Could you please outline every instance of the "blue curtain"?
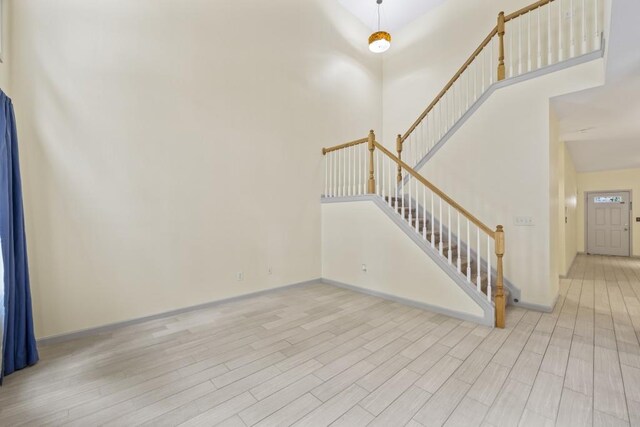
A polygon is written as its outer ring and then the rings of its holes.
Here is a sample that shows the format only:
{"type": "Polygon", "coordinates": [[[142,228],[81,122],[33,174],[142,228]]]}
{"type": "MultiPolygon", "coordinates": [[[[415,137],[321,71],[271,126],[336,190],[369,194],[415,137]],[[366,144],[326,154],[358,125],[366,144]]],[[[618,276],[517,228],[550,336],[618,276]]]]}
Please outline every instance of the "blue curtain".
{"type": "Polygon", "coordinates": [[[0,235],[4,272],[4,323],[2,368],[0,372],[0,384],[3,376],[36,363],[38,359],[33,323],[24,222],[22,194],[15,120],[12,101],[0,90],[0,235]]]}

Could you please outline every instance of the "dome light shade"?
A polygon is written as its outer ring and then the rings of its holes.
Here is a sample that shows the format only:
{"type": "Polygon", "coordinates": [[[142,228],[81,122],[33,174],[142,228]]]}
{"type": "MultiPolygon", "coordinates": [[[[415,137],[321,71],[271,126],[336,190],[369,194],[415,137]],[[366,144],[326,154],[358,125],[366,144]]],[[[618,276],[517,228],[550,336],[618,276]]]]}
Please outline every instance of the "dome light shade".
{"type": "Polygon", "coordinates": [[[378,53],[382,53],[388,50],[391,44],[391,36],[388,32],[382,31],[378,31],[374,33],[369,37],[369,48],[371,52],[378,53]]]}

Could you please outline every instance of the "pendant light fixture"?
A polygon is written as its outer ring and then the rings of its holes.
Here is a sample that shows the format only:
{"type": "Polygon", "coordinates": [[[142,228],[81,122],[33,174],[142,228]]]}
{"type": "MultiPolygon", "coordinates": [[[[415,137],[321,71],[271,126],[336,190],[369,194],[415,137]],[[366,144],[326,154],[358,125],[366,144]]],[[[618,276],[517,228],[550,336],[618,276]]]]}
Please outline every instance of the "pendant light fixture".
{"type": "Polygon", "coordinates": [[[391,44],[391,35],[387,32],[380,30],[380,7],[383,0],[376,0],[377,4],[378,31],[373,33],[369,38],[369,48],[371,52],[378,53],[382,53],[388,50],[391,44]]]}

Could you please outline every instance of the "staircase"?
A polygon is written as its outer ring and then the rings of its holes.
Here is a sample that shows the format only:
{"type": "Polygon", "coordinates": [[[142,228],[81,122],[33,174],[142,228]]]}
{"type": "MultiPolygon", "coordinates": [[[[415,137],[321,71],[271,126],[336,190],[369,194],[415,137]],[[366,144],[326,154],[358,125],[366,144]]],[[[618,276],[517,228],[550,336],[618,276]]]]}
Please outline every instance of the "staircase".
{"type": "Polygon", "coordinates": [[[416,171],[422,167],[494,90],[506,84],[511,84],[602,56],[601,27],[602,14],[600,0],[542,0],[509,15],[500,12],[495,27],[425,110],[404,134],[397,136],[395,155],[377,141],[373,130],[366,138],[323,149],[325,160],[325,178],[324,201],[348,200],[360,196],[375,197],[380,207],[391,211],[402,228],[447,272],[454,282],[472,296],[478,304],[493,311],[496,327],[505,327],[505,307],[511,293],[504,277],[505,233],[503,226],[489,227],[416,171]]]}

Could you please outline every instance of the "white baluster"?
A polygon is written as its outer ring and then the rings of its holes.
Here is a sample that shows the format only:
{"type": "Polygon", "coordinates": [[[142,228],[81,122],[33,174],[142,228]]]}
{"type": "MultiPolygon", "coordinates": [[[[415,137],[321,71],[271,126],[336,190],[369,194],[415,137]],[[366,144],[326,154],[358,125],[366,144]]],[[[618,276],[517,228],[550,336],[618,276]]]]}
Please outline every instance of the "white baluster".
{"type": "Polygon", "coordinates": [[[392,187],[393,167],[394,163],[390,160],[392,159],[387,157],[387,168],[388,166],[387,177],[388,182],[387,185],[387,196],[389,207],[393,206],[392,205],[392,193],[391,189],[392,187]]]}
{"type": "Polygon", "coordinates": [[[488,278],[487,293],[487,297],[490,302],[492,298],[491,276],[491,260],[492,256],[491,249],[491,237],[487,235],[487,272],[488,278]]]}
{"type": "Polygon", "coordinates": [[[346,177],[347,193],[350,197],[352,195],[351,180],[351,150],[352,149],[349,148],[345,149],[346,153],[346,167],[345,171],[346,173],[346,177]]]}
{"type": "Polygon", "coordinates": [[[345,191],[342,171],[343,171],[344,154],[343,150],[336,151],[336,152],[338,156],[338,176],[339,194],[340,196],[344,196],[344,191],[345,191]]]}
{"type": "Polygon", "coordinates": [[[382,195],[381,188],[382,180],[380,160],[380,151],[376,149],[375,153],[376,157],[376,173],[379,175],[376,180],[376,194],[381,195],[382,195]]]}
{"type": "MultiPolygon", "coordinates": [[[[394,201],[395,210],[397,213],[398,209],[398,184],[397,182],[393,185],[395,194],[394,201]]],[[[396,166],[397,168],[397,165],[393,165],[396,166]]]]}
{"type": "Polygon", "coordinates": [[[448,205],[448,243],[447,241],[448,249],[448,256],[447,256],[450,266],[452,263],[452,253],[453,249],[452,240],[452,233],[451,212],[451,207],[452,206],[448,205]]]}
{"type": "Polygon", "coordinates": [[[401,182],[401,214],[404,219],[405,217],[405,197],[404,190],[405,182],[404,177],[402,177],[401,182]]]}
{"type": "Polygon", "coordinates": [[[559,49],[557,58],[559,63],[564,59],[563,44],[563,28],[562,5],[562,0],[557,0],[558,4],[558,43],[559,49]]]}
{"type": "Polygon", "coordinates": [[[574,0],[570,0],[569,23],[569,31],[570,53],[570,57],[575,57],[575,27],[574,23],[575,19],[574,17],[575,13],[574,4],[574,0]]]}
{"type": "Polygon", "coordinates": [[[434,194],[435,193],[431,192],[431,245],[433,249],[435,246],[435,220],[434,199],[434,194]]]}
{"type": "Polygon", "coordinates": [[[461,220],[460,211],[457,211],[457,248],[458,246],[457,253],[457,268],[460,273],[461,271],[461,229],[460,224],[461,220]]]}
{"type": "Polygon", "coordinates": [[[480,61],[481,75],[481,90],[480,95],[484,94],[485,88],[485,64],[484,55],[485,49],[481,50],[481,51],[479,55],[479,59],[477,58],[475,59],[480,61]]]}
{"type": "Polygon", "coordinates": [[[467,281],[470,282],[472,281],[471,274],[471,250],[470,231],[471,223],[469,219],[467,219],[467,225],[466,229],[467,233],[467,270],[466,274],[467,276],[467,281]]]}
{"type": "Polygon", "coordinates": [[[420,184],[416,179],[415,186],[415,207],[416,211],[415,216],[415,228],[416,232],[420,233],[419,224],[420,213],[419,208],[419,188],[420,184]]]}
{"type": "Polygon", "coordinates": [[[541,21],[542,7],[537,8],[537,68],[541,68],[542,64],[542,58],[541,35],[541,21]]]}
{"type": "Polygon", "coordinates": [[[587,53],[587,39],[586,16],[586,0],[582,0],[582,53],[585,54],[587,53]]]}
{"type": "Polygon", "coordinates": [[[532,57],[531,50],[532,52],[531,41],[531,16],[533,12],[528,12],[530,13],[527,13],[528,20],[527,49],[527,71],[531,71],[532,69],[532,57]]]}
{"type": "Polygon", "coordinates": [[[514,49],[513,48],[515,37],[513,31],[515,26],[513,25],[513,21],[510,21],[512,22],[508,24],[509,28],[508,32],[507,33],[509,40],[509,52],[508,56],[509,58],[509,76],[512,77],[514,76],[514,58],[513,53],[514,49]]]}
{"type": "Polygon", "coordinates": [[[547,60],[547,65],[551,65],[553,63],[552,40],[552,30],[551,26],[552,18],[552,6],[553,2],[546,5],[548,18],[547,21],[547,36],[548,38],[547,43],[548,47],[547,60]]]}
{"type": "Polygon", "coordinates": [[[356,146],[357,162],[357,191],[356,193],[360,195],[364,194],[362,183],[363,177],[363,164],[362,160],[363,152],[362,148],[365,144],[360,144],[356,146]]]}
{"type": "Polygon", "coordinates": [[[477,244],[476,249],[477,247],[476,255],[477,273],[476,277],[477,281],[477,289],[480,293],[481,291],[481,248],[480,233],[480,229],[481,228],[477,227],[477,244]]]}
{"type": "Polygon", "coordinates": [[[340,168],[339,157],[339,153],[340,152],[337,151],[333,152],[334,156],[333,166],[334,166],[333,178],[334,180],[334,195],[335,197],[339,197],[340,193],[340,187],[339,172],[340,168]]]}
{"type": "Polygon", "coordinates": [[[490,51],[489,68],[490,72],[489,73],[489,83],[491,86],[494,82],[494,74],[493,70],[496,68],[493,66],[494,62],[495,38],[496,37],[492,37],[491,39],[490,46],[490,51]]]}
{"type": "Polygon", "coordinates": [[[328,162],[328,158],[326,154],[325,155],[325,163],[325,182],[324,197],[328,197],[328,179],[329,171],[328,162]]]}
{"type": "Polygon", "coordinates": [[[443,255],[443,225],[442,206],[443,202],[442,198],[440,198],[439,209],[439,223],[440,227],[439,228],[439,249],[440,255],[443,255]]]}
{"type": "Polygon", "coordinates": [[[594,50],[600,49],[601,37],[599,29],[599,16],[600,18],[599,5],[598,0],[594,0],[594,50]]]}
{"type": "Polygon", "coordinates": [[[478,98],[478,91],[477,93],[478,87],[478,66],[477,61],[473,61],[472,65],[473,67],[473,76],[474,80],[473,85],[473,101],[475,104],[475,102],[478,98]]]}
{"type": "Polygon", "coordinates": [[[522,17],[516,20],[518,20],[518,75],[522,74],[523,70],[523,64],[522,43],[522,23],[524,19],[522,17]]]}
{"type": "Polygon", "coordinates": [[[423,191],[423,199],[422,197],[423,203],[423,221],[422,236],[426,241],[427,237],[427,211],[426,204],[427,206],[426,191],[426,186],[422,185],[423,191]]]}
{"type": "MultiPolygon", "coordinates": [[[[358,181],[358,175],[359,177],[357,166],[359,163],[357,156],[359,150],[359,146],[354,146],[353,165],[353,191],[354,195],[358,194],[359,185],[357,179],[358,181]]],[[[376,167],[376,173],[378,173],[378,169],[376,167]]],[[[378,154],[377,150],[375,153],[378,154]]]]}
{"type": "Polygon", "coordinates": [[[410,226],[412,223],[413,216],[412,205],[412,194],[411,189],[412,177],[408,174],[407,173],[408,180],[407,184],[408,188],[408,210],[409,208],[408,215],[408,219],[410,226]]]}

